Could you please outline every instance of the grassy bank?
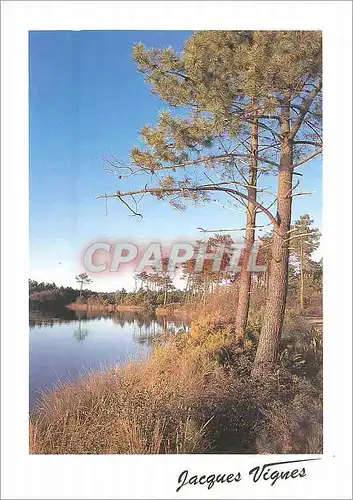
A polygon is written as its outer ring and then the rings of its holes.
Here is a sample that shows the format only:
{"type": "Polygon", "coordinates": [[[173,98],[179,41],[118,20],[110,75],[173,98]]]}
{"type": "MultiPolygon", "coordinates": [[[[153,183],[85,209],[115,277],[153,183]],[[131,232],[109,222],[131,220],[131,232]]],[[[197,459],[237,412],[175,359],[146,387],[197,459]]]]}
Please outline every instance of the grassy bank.
{"type": "MultiPolygon", "coordinates": [[[[106,372],[94,373],[74,383],[66,384],[46,395],[41,404],[30,416],[30,452],[43,454],[140,453],[320,453],[322,449],[322,423],[321,371],[322,353],[321,333],[302,323],[293,336],[288,335],[284,341],[277,371],[273,376],[260,381],[249,378],[256,347],[256,338],[249,335],[245,348],[240,351],[234,343],[234,333],[231,325],[225,321],[224,315],[213,313],[209,315],[203,314],[194,319],[189,333],[159,338],[150,357],[144,361],[133,362],[106,372]]],[[[287,326],[297,324],[295,318],[287,317],[287,326]]]]}
{"type": "Polygon", "coordinates": [[[125,304],[108,304],[94,303],[92,304],[75,302],[68,305],[67,307],[72,310],[83,311],[99,311],[103,312],[130,311],[153,311],[159,316],[167,316],[185,319],[191,318],[195,314],[195,309],[194,305],[180,304],[181,303],[154,307],[144,303],[139,305],[125,304]]]}

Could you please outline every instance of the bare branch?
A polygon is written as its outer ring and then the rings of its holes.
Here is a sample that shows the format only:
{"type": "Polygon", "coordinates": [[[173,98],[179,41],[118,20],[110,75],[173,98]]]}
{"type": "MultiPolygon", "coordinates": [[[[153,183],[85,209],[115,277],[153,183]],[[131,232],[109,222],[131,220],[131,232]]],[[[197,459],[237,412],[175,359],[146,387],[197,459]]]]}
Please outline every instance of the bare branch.
{"type": "MultiPolygon", "coordinates": [[[[271,222],[276,228],[279,227],[278,221],[270,211],[260,203],[251,199],[245,194],[239,191],[221,184],[220,182],[218,185],[209,185],[189,186],[186,188],[180,187],[172,188],[150,187],[132,191],[122,192],[118,191],[115,193],[96,197],[96,199],[101,199],[107,197],[114,197],[122,200],[123,197],[130,196],[143,193],[162,196],[165,195],[169,195],[174,193],[193,192],[210,192],[214,191],[227,193],[237,199],[238,198],[250,201],[269,218],[271,222]]],[[[128,205],[126,206],[136,215],[142,216],[137,213],[128,205]]]]}
{"type": "Polygon", "coordinates": [[[292,197],[305,195],[309,195],[313,194],[313,191],[308,191],[306,192],[301,192],[293,194],[292,193],[292,197]]]}
{"type": "Polygon", "coordinates": [[[300,237],[310,236],[312,234],[310,233],[301,233],[303,234],[299,234],[292,236],[291,236],[287,239],[282,242],[284,243],[300,237]]]}
{"type": "Polygon", "coordinates": [[[323,147],[320,147],[313,152],[311,153],[295,164],[288,168],[292,168],[294,169],[301,165],[305,163],[322,153],[323,149],[323,147]]]}
{"type": "MultiPolygon", "coordinates": [[[[143,215],[139,213],[130,207],[130,206],[118,193],[114,196],[116,197],[132,212],[135,216],[139,216],[139,217],[143,218],[143,215]]],[[[100,198],[104,198],[111,197],[110,195],[105,194],[104,197],[100,197],[100,198]]],[[[132,195],[133,201],[134,199],[132,195]]]]}
{"type": "Polygon", "coordinates": [[[286,198],[299,186],[300,182],[299,179],[296,184],[290,188],[284,197],[285,198],[286,198]]]}
{"type": "Polygon", "coordinates": [[[269,224],[246,228],[234,228],[214,229],[206,229],[199,227],[196,228],[198,229],[204,233],[213,232],[211,233],[220,232],[228,232],[245,231],[249,229],[254,231],[259,228],[263,228],[272,225],[271,223],[269,224]]]}
{"type": "Polygon", "coordinates": [[[307,140],[300,140],[298,141],[294,141],[294,144],[313,145],[312,146],[320,147],[322,146],[322,142],[318,142],[307,140]]]}
{"type": "Polygon", "coordinates": [[[294,139],[301,126],[306,115],[311,105],[316,97],[322,89],[322,82],[320,81],[318,86],[313,89],[309,94],[307,98],[305,99],[300,107],[298,117],[294,123],[289,134],[289,139],[294,139]]]}
{"type": "MultiPolygon", "coordinates": [[[[130,175],[132,175],[139,172],[133,169],[134,166],[140,169],[144,170],[144,172],[150,174],[153,169],[154,174],[160,171],[171,170],[175,170],[179,168],[184,168],[214,161],[231,159],[238,158],[250,159],[252,155],[241,153],[228,152],[230,153],[223,153],[225,154],[204,156],[182,163],[178,163],[170,165],[166,165],[159,168],[158,167],[149,169],[141,165],[133,165],[135,164],[126,165],[120,162],[114,163],[107,159],[105,159],[112,167],[130,169],[130,175]]],[[[257,160],[268,165],[277,167],[280,165],[273,161],[267,159],[263,157],[257,156],[257,160]]],[[[124,174],[120,177],[126,177],[124,174]]]]}

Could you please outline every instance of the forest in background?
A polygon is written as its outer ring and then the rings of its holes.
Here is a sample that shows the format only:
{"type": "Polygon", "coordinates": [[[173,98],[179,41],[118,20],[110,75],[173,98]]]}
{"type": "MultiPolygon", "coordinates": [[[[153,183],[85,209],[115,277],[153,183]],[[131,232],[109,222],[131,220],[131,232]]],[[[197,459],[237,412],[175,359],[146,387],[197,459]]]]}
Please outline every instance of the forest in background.
{"type": "MultiPolygon", "coordinates": [[[[123,288],[114,292],[97,292],[82,288],[92,282],[84,272],[75,277],[81,286],[81,290],[70,287],[59,287],[54,283],[39,283],[34,280],[29,279],[29,293],[30,309],[50,311],[60,310],[68,306],[74,309],[111,310],[120,306],[132,306],[153,311],[157,308],[172,313],[184,309],[185,314],[192,304],[205,303],[210,295],[221,287],[231,287],[236,294],[239,289],[239,272],[224,272],[230,261],[225,254],[220,270],[216,272],[212,271],[213,260],[206,258],[202,271],[198,273],[193,272],[196,260],[192,259],[183,264],[181,278],[184,283],[183,289],[177,289],[173,283],[173,273],[168,271],[168,258],[163,261],[162,272],[144,270],[134,275],[134,291],[128,292],[123,288]]],[[[288,291],[292,306],[296,304],[304,314],[322,315],[322,296],[323,262],[312,260],[312,254],[319,246],[320,234],[309,214],[304,214],[294,224],[291,229],[296,229],[296,238],[290,251],[288,283],[288,291]]],[[[268,234],[262,241],[262,246],[258,255],[257,264],[266,266],[266,272],[254,273],[252,294],[265,294],[267,290],[270,260],[270,248],[272,235],[268,234]]],[[[207,253],[213,253],[224,243],[230,248],[234,242],[230,235],[217,234],[207,240],[207,253]]]]}

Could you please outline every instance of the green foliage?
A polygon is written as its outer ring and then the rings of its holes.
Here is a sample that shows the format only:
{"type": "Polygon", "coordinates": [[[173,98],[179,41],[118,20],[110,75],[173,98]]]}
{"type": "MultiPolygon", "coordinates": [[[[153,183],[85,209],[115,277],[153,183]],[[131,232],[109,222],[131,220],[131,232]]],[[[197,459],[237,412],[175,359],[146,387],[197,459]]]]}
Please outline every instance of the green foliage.
{"type": "Polygon", "coordinates": [[[81,273],[75,277],[75,279],[80,285],[82,289],[82,286],[88,284],[92,283],[92,280],[88,277],[87,273],[81,273]]]}
{"type": "MultiPolygon", "coordinates": [[[[141,44],[134,45],[133,56],[139,70],[143,73],[153,92],[160,96],[162,100],[173,106],[186,106],[199,119],[199,113],[206,112],[209,119],[207,126],[219,133],[226,128],[236,130],[240,122],[239,111],[235,106],[240,106],[241,111],[250,109],[250,98],[261,100],[263,113],[270,113],[278,107],[281,98],[285,92],[290,91],[295,98],[307,82],[317,80],[321,73],[321,32],[307,31],[202,31],[194,33],[187,41],[181,53],[175,52],[172,48],[162,49],[147,49],[141,44]]],[[[201,127],[203,135],[205,130],[201,127]]]]}
{"type": "Polygon", "coordinates": [[[302,308],[307,307],[312,298],[321,293],[322,289],[322,261],[316,262],[312,260],[312,254],[319,246],[321,234],[317,228],[313,227],[313,221],[308,214],[304,214],[295,222],[291,229],[290,235],[290,244],[291,260],[289,280],[289,288],[299,291],[299,298],[302,308]]]}
{"type": "Polygon", "coordinates": [[[296,221],[292,227],[290,245],[292,254],[295,256],[299,264],[303,266],[304,272],[308,272],[312,269],[317,269],[316,263],[312,265],[311,256],[312,254],[319,246],[320,239],[321,235],[319,230],[313,226],[314,221],[309,214],[304,214],[296,221]]]}
{"type": "MultiPolygon", "coordinates": [[[[156,291],[148,290],[140,288],[140,289],[134,292],[127,292],[124,290],[110,293],[98,292],[84,292],[83,296],[77,298],[76,303],[77,305],[86,306],[99,309],[100,307],[104,308],[106,306],[139,306],[145,309],[155,309],[156,307],[164,305],[165,294],[163,290],[156,291]]],[[[167,294],[168,298],[168,303],[179,304],[184,302],[185,296],[185,292],[181,290],[169,289],[167,294]]]]}
{"type": "MultiPolygon", "coordinates": [[[[318,85],[321,77],[321,31],[218,31],[195,31],[179,53],[171,47],[163,48],[146,48],[140,42],[133,47],[133,58],[154,93],[165,103],[180,112],[162,110],[154,125],[145,125],[141,130],[141,137],[145,144],[143,148],[135,146],[130,152],[131,165],[117,168],[120,179],[137,174],[142,174],[141,188],[162,200],[167,199],[176,209],[185,209],[188,201],[194,203],[205,203],[225,194],[217,185],[218,179],[227,184],[243,185],[249,166],[249,129],[256,116],[259,127],[259,142],[262,152],[258,159],[262,173],[273,172],[273,166],[279,163],[280,117],[284,97],[291,102],[290,112],[293,124],[302,111],[302,105],[310,92],[318,85]],[[197,189],[204,184],[213,186],[212,190],[197,189]],[[165,176],[157,175],[161,172],[166,172],[165,176]]],[[[300,159],[320,143],[321,117],[321,96],[319,91],[310,108],[310,126],[303,122],[296,134],[298,140],[294,146],[295,159],[300,159]]]]}

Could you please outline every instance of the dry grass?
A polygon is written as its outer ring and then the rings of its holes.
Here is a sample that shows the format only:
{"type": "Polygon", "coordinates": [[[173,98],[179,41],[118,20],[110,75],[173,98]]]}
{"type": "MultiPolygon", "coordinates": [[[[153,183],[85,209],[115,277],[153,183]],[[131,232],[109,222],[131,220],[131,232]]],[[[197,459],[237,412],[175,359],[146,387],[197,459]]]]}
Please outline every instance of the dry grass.
{"type": "MultiPolygon", "coordinates": [[[[286,366],[280,367],[274,376],[260,383],[252,381],[249,375],[256,346],[250,339],[241,351],[233,345],[234,334],[231,324],[224,319],[224,313],[214,310],[209,315],[202,313],[194,321],[188,334],[179,334],[161,338],[148,359],[104,372],[94,373],[74,383],[69,383],[47,394],[30,418],[30,452],[36,454],[85,454],[136,453],[141,454],[174,453],[319,453],[322,448],[321,431],[321,390],[291,371],[291,355],[298,355],[297,347],[288,353],[286,366]]],[[[309,354],[302,349],[302,356],[309,354]]]]}
{"type": "Polygon", "coordinates": [[[148,359],[112,369],[106,372],[96,372],[76,382],[65,384],[44,396],[41,403],[30,416],[30,454],[114,454],[129,453],[146,454],[169,453],[322,453],[322,334],[309,326],[306,320],[292,306],[287,311],[284,324],[284,334],[277,372],[262,382],[251,380],[250,371],[256,348],[256,336],[261,326],[264,298],[261,290],[253,294],[248,327],[249,336],[243,349],[239,349],[234,343],[234,329],[236,285],[220,288],[207,297],[204,304],[188,304],[182,309],[193,319],[188,333],[160,337],[148,359]]]}
{"type": "Polygon", "coordinates": [[[194,411],[204,393],[204,379],[213,371],[205,365],[198,373],[178,353],[177,342],[172,342],[162,347],[157,347],[153,355],[145,362],[133,362],[124,367],[120,367],[105,373],[94,373],[75,383],[66,384],[45,396],[41,404],[31,417],[30,448],[32,453],[191,453],[205,449],[209,446],[204,431],[207,420],[194,411]]]}

